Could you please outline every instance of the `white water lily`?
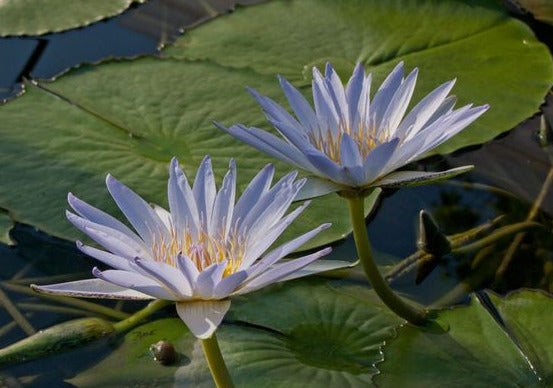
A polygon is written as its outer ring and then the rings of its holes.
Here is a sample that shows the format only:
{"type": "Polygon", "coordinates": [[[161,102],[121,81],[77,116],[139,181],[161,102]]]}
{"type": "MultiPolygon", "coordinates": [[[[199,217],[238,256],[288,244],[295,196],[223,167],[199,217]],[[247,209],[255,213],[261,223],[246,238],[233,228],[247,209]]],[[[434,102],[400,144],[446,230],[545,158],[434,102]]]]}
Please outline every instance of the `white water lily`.
{"type": "Polygon", "coordinates": [[[109,192],[136,232],[115,218],[69,194],[68,201],[75,212],[66,212],[70,222],[107,250],[101,250],[77,241],[78,249],[115,269],[103,270],[93,269],[94,279],[32,287],[39,292],[84,297],[123,299],[162,299],[175,301],[178,314],[195,336],[201,339],[209,338],[221,322],[230,305],[229,296],[247,293],[276,282],[344,266],[344,262],[308,267],[312,262],[330,252],[330,247],[290,261],[280,261],[331,224],[324,224],[278,247],[260,258],[309,203],[304,204],[285,216],[286,211],[304,183],[304,179],[295,181],[296,173],[290,173],[271,187],[274,169],[270,163],[258,173],[235,204],[236,170],[233,160],[218,192],[216,187],[210,159],[206,156],[199,168],[192,188],[175,158],[171,161],[168,185],[168,200],[170,212],[158,206],[151,206],[138,195],[108,174],[106,181],[109,192]]]}
{"type": "Polygon", "coordinates": [[[301,197],[315,196],[346,189],[364,189],[372,187],[394,187],[423,183],[453,176],[473,167],[468,166],[441,172],[393,171],[421,157],[465,128],[488,109],[488,105],[473,107],[469,104],[453,111],[456,100],[454,96],[448,96],[456,80],[444,83],[426,96],[406,114],[414,90],[418,72],[417,68],[404,78],[402,61],[395,67],[371,99],[371,74],[366,75],[362,66],[358,64],[345,88],[331,65],[327,63],[325,77],[314,66],[312,86],[315,111],[298,90],[282,77],[278,78],[295,117],[273,100],[250,88],[253,96],[262,107],[269,121],[285,140],[261,129],[240,124],[228,128],[216,123],[219,128],[240,140],[276,158],[312,173],[316,178],[305,187],[301,197]]]}

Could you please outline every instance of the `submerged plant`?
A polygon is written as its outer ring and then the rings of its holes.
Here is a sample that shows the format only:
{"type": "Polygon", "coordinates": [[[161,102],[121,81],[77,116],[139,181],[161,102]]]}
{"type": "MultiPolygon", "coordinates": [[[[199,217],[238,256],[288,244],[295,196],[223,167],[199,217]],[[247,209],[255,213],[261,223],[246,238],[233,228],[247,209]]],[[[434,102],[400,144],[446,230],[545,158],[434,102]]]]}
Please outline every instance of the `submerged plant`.
{"type": "Polygon", "coordinates": [[[102,250],[77,242],[78,249],[115,269],[101,271],[96,267],[92,271],[96,278],[65,283],[32,287],[38,292],[84,297],[120,299],[162,299],[176,302],[177,313],[195,336],[201,340],[212,371],[219,386],[230,386],[230,377],[224,366],[214,334],[231,304],[229,297],[251,292],[273,283],[326,270],[324,265],[310,268],[309,264],[330,252],[330,247],[284,263],[280,260],[331,225],[325,223],[260,257],[307,206],[308,201],[285,216],[285,214],[306,179],[295,180],[297,173],[292,171],[271,187],[275,167],[269,164],[258,173],[235,203],[236,181],[236,170],[233,160],[218,192],[216,187],[210,158],[206,156],[199,168],[192,188],[175,158],[171,161],[168,188],[169,211],[157,206],[151,206],[138,195],[109,175],[106,180],[108,191],[137,233],[113,217],[69,194],[68,201],[75,213],[67,211],[67,218],[79,229],[107,250],[102,250]]]}
{"type": "Polygon", "coordinates": [[[370,194],[375,187],[396,187],[426,183],[447,178],[469,170],[472,165],[440,172],[396,171],[400,167],[418,159],[465,128],[488,109],[488,105],[474,107],[470,104],[454,110],[456,98],[448,95],[454,84],[454,80],[442,84],[427,95],[406,114],[415,86],[418,73],[417,67],[405,77],[401,61],[387,77],[372,98],[370,94],[372,74],[366,75],[362,66],[358,64],[345,88],[331,65],[327,63],[324,77],[314,66],[312,83],[314,110],[298,90],[283,78],[278,78],[295,117],[273,100],[250,88],[253,96],[262,107],[269,121],[285,140],[263,130],[238,124],[228,128],[216,123],[220,129],[272,156],[306,170],[313,175],[301,196],[310,197],[336,192],[348,199],[355,242],[359,256],[372,286],[386,304],[399,315],[413,323],[424,323],[425,313],[409,305],[396,296],[380,274],[373,258],[364,220],[364,197],[370,194]]]}

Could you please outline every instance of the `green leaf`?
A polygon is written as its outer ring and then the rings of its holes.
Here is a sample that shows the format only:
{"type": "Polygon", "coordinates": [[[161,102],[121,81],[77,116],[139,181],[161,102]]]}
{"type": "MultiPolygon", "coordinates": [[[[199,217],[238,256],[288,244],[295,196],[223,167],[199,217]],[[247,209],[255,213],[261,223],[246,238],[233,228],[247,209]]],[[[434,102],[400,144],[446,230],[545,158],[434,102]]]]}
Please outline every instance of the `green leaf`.
{"type": "MultiPolygon", "coordinates": [[[[475,1],[377,0],[372,1],[356,0],[276,0],[258,6],[239,9],[231,15],[221,17],[188,32],[165,50],[165,55],[195,59],[209,59],[227,67],[238,69],[249,68],[259,73],[273,75],[279,72],[309,93],[310,70],[313,65],[321,67],[330,60],[345,81],[358,61],[373,73],[377,86],[400,60],[405,61],[407,68],[420,67],[420,72],[414,102],[446,80],[458,78],[453,93],[459,97],[459,106],[469,103],[477,105],[489,103],[492,107],[484,116],[438,149],[439,153],[448,153],[465,146],[483,143],[508,130],[537,111],[553,81],[553,66],[547,48],[536,40],[529,28],[521,22],[510,17],[496,0],[475,1]]],[[[243,124],[253,125],[262,113],[258,113],[243,124]]],[[[236,121],[222,116],[219,120],[228,125],[236,121]]],[[[274,89],[262,88],[260,92],[271,95],[274,89]]]]}
{"type": "Polygon", "coordinates": [[[523,386],[527,387],[550,386],[553,376],[552,362],[553,346],[548,323],[553,319],[553,299],[539,292],[523,291],[511,295],[504,299],[492,296],[497,308],[506,324],[507,329],[502,328],[483,305],[473,297],[469,306],[459,307],[439,312],[436,327],[431,329],[420,329],[410,326],[405,326],[399,329],[397,338],[391,341],[384,349],[384,362],[378,365],[381,374],[375,378],[376,385],[383,387],[396,387],[400,386],[419,387],[437,386],[458,387],[518,387],[523,386]]]}
{"type": "MultiPolygon", "coordinates": [[[[238,169],[238,185],[241,190],[265,164],[273,160],[213,127],[212,120],[222,117],[237,121],[248,121],[257,116],[258,109],[244,89],[247,84],[273,90],[278,88],[271,77],[258,75],[247,70],[233,70],[211,63],[166,59],[145,58],[138,60],[106,63],[98,66],[88,66],[64,76],[55,82],[36,85],[29,82],[25,95],[0,107],[0,160],[4,166],[0,171],[0,200],[0,206],[8,210],[14,220],[33,225],[55,236],[71,239],[83,236],[65,219],[66,197],[70,191],[90,203],[121,218],[105,187],[105,176],[109,172],[151,202],[167,206],[167,183],[169,162],[172,156],[177,156],[189,177],[193,177],[203,157],[208,153],[212,156],[216,177],[220,182],[228,167],[229,160],[235,157],[238,169]]],[[[314,202],[289,228],[285,238],[294,237],[325,222],[334,223],[332,227],[309,242],[305,249],[342,238],[351,231],[346,202],[336,195],[329,195],[314,202]]],[[[290,167],[282,163],[276,163],[279,177],[289,172],[290,167]]],[[[367,208],[371,208],[376,198],[368,197],[367,208]]]]}
{"type": "Polygon", "coordinates": [[[9,234],[10,231],[14,225],[14,224],[8,213],[2,210],[0,210],[0,242],[9,245],[15,244],[14,243],[9,234]]]}
{"type": "Polygon", "coordinates": [[[0,3],[0,36],[17,35],[39,35],[47,33],[56,32],[87,25],[105,18],[117,15],[129,7],[134,2],[142,2],[146,0],[43,0],[39,1],[31,0],[5,0],[0,3]]]}
{"type": "MultiPolygon", "coordinates": [[[[380,347],[394,336],[396,326],[402,322],[385,310],[383,306],[366,301],[365,296],[373,294],[366,288],[355,296],[345,294],[328,286],[322,281],[312,279],[292,282],[284,286],[276,286],[234,301],[228,318],[238,320],[221,326],[217,333],[222,353],[237,387],[320,387],[325,386],[348,387],[365,387],[372,384],[370,379],[377,371],[373,364],[381,359],[380,347]]],[[[178,386],[212,387],[213,385],[199,342],[195,341],[179,319],[165,319],[139,327],[127,334],[122,344],[111,354],[97,365],[75,377],[70,382],[80,387],[118,387],[133,386],[145,381],[178,386]],[[163,367],[152,361],[148,351],[149,345],[163,339],[169,340],[181,355],[181,359],[176,366],[163,367]]]]}

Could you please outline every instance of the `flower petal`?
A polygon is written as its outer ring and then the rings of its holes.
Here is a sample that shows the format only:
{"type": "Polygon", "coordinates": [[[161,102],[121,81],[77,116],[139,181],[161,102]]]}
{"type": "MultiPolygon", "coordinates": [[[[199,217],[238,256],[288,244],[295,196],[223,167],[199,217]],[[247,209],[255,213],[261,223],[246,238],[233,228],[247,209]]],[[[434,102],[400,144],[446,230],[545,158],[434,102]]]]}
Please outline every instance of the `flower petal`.
{"type": "Polygon", "coordinates": [[[118,206],[135,229],[144,241],[151,247],[155,236],[166,236],[168,232],[163,223],[149,204],[133,191],[108,174],[106,181],[107,188],[118,206]]]}
{"type": "Polygon", "coordinates": [[[231,304],[230,300],[211,300],[209,301],[200,301],[176,303],[177,313],[191,331],[193,335],[200,339],[206,339],[212,336],[215,331],[222,321],[231,304]]]}
{"type": "Polygon", "coordinates": [[[210,156],[205,156],[197,172],[192,190],[196,201],[201,224],[205,228],[210,219],[212,214],[214,201],[216,196],[216,187],[210,156]]]}
{"type": "Polygon", "coordinates": [[[174,227],[178,230],[183,230],[188,227],[192,233],[197,234],[200,226],[199,221],[199,216],[195,198],[187,179],[176,158],[172,158],[170,168],[170,175],[168,183],[168,198],[169,206],[174,224],[174,227]]]}
{"type": "Polygon", "coordinates": [[[134,263],[146,273],[154,278],[178,297],[191,297],[193,293],[193,285],[189,283],[188,279],[176,268],[167,264],[153,261],[143,260],[139,258],[135,258],[134,263]]]}
{"type": "Polygon", "coordinates": [[[76,245],[79,250],[84,253],[96,259],[113,268],[128,271],[132,271],[131,261],[127,258],[123,257],[101,250],[95,248],[90,246],[84,245],[81,241],[76,241],[76,245]]]}
{"type": "Polygon", "coordinates": [[[154,297],[138,291],[119,286],[109,282],[99,279],[87,279],[83,280],[55,284],[40,286],[32,284],[31,288],[35,291],[46,294],[71,296],[72,297],[98,298],[113,299],[140,300],[145,300],[154,299],[154,297]]]}
{"type": "Polygon", "coordinates": [[[143,244],[143,241],[129,228],[121,222],[112,216],[90,205],[76,197],[72,193],[68,193],[68,197],[67,197],[69,205],[73,208],[78,215],[96,224],[103,225],[116,230],[126,235],[130,238],[134,240],[139,244],[143,244]]]}
{"type": "Polygon", "coordinates": [[[194,295],[202,299],[213,299],[214,292],[215,288],[221,280],[224,272],[227,266],[227,262],[226,260],[219,263],[215,263],[204,269],[199,275],[196,282],[194,291],[194,295]]]}
{"type": "Polygon", "coordinates": [[[215,199],[213,211],[209,225],[209,231],[210,235],[219,236],[223,239],[227,236],[231,225],[235,201],[236,183],[236,168],[234,160],[231,160],[228,171],[224,178],[221,188],[217,194],[215,199]]]}
{"type": "Polygon", "coordinates": [[[130,238],[127,234],[100,224],[96,224],[91,221],[80,217],[66,210],[66,217],[74,226],[85,233],[95,241],[116,255],[131,259],[137,256],[144,257],[149,257],[150,253],[143,243],[139,244],[135,240],[130,238]]]}
{"type": "Polygon", "coordinates": [[[239,226],[239,222],[243,220],[259,199],[268,192],[274,175],[274,165],[268,163],[251,181],[242,194],[235,206],[234,211],[233,218],[237,227],[239,226]]]}
{"type": "Polygon", "coordinates": [[[299,91],[285,79],[280,75],[278,76],[280,84],[288,100],[290,107],[294,112],[306,132],[315,130],[318,126],[316,115],[311,106],[299,91]]]}
{"type": "Polygon", "coordinates": [[[343,269],[355,267],[360,261],[351,262],[347,261],[335,260],[328,260],[320,259],[315,261],[303,268],[298,270],[283,278],[279,281],[286,281],[316,274],[343,269]]]}
{"type": "Polygon", "coordinates": [[[470,165],[455,168],[444,171],[436,172],[405,171],[394,172],[375,182],[374,186],[392,188],[408,186],[413,186],[426,184],[448,179],[455,176],[472,170],[475,166],[470,165]]]}
{"type": "Polygon", "coordinates": [[[228,297],[247,277],[248,275],[246,271],[238,271],[228,276],[223,278],[215,288],[213,294],[213,299],[220,299],[228,297]]]}
{"type": "Polygon", "coordinates": [[[157,299],[174,300],[178,300],[178,297],[160,285],[154,280],[134,272],[118,270],[112,270],[100,271],[98,268],[94,267],[92,271],[93,275],[102,280],[125,288],[129,288],[151,296],[157,299]]]}
{"type": "Polygon", "coordinates": [[[277,137],[263,130],[253,127],[247,128],[242,125],[234,125],[228,128],[217,123],[213,123],[220,129],[239,140],[256,148],[267,154],[287,163],[303,168],[308,169],[311,164],[306,160],[304,155],[293,146],[277,137]]]}
{"type": "Polygon", "coordinates": [[[342,190],[345,188],[330,181],[316,177],[307,177],[306,182],[301,189],[294,199],[295,202],[318,197],[342,190]]]}
{"type": "Polygon", "coordinates": [[[296,250],[308,241],[324,230],[328,229],[331,225],[330,223],[326,223],[282,245],[270,252],[257,262],[249,271],[249,279],[252,279],[261,274],[267,269],[290,253],[296,250]]]}
{"type": "Polygon", "coordinates": [[[381,85],[374,97],[371,104],[371,115],[374,127],[376,128],[380,128],[386,111],[393,97],[403,80],[403,61],[400,61],[381,85]]]}
{"type": "Polygon", "coordinates": [[[299,270],[321,257],[329,253],[332,249],[329,247],[312,254],[283,263],[273,267],[245,284],[245,286],[239,289],[235,294],[243,294],[251,292],[271,284],[282,280],[292,273],[299,270]]]}

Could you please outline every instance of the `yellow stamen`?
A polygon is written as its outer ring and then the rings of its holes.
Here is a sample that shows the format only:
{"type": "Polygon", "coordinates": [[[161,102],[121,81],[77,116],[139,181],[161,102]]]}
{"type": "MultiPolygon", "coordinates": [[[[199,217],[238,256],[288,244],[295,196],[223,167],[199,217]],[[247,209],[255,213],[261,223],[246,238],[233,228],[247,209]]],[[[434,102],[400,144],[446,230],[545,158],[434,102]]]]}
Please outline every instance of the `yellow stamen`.
{"type": "Polygon", "coordinates": [[[171,228],[168,238],[161,236],[154,240],[152,247],[152,251],[155,261],[161,262],[177,267],[177,256],[179,253],[188,257],[200,271],[215,263],[219,263],[227,260],[228,262],[223,275],[224,277],[236,272],[240,266],[244,257],[245,243],[239,237],[235,230],[226,237],[221,237],[211,236],[206,230],[201,230],[195,237],[188,227],[179,232],[171,228]]]}
{"type": "Polygon", "coordinates": [[[320,133],[310,133],[310,140],[313,145],[336,163],[341,164],[340,157],[340,146],[343,134],[348,134],[358,146],[360,153],[364,160],[374,148],[380,144],[390,140],[390,135],[389,131],[381,131],[377,136],[376,126],[373,125],[369,130],[365,123],[360,123],[355,131],[354,129],[342,122],[339,126],[337,135],[333,135],[332,131],[329,129],[320,133]]]}

